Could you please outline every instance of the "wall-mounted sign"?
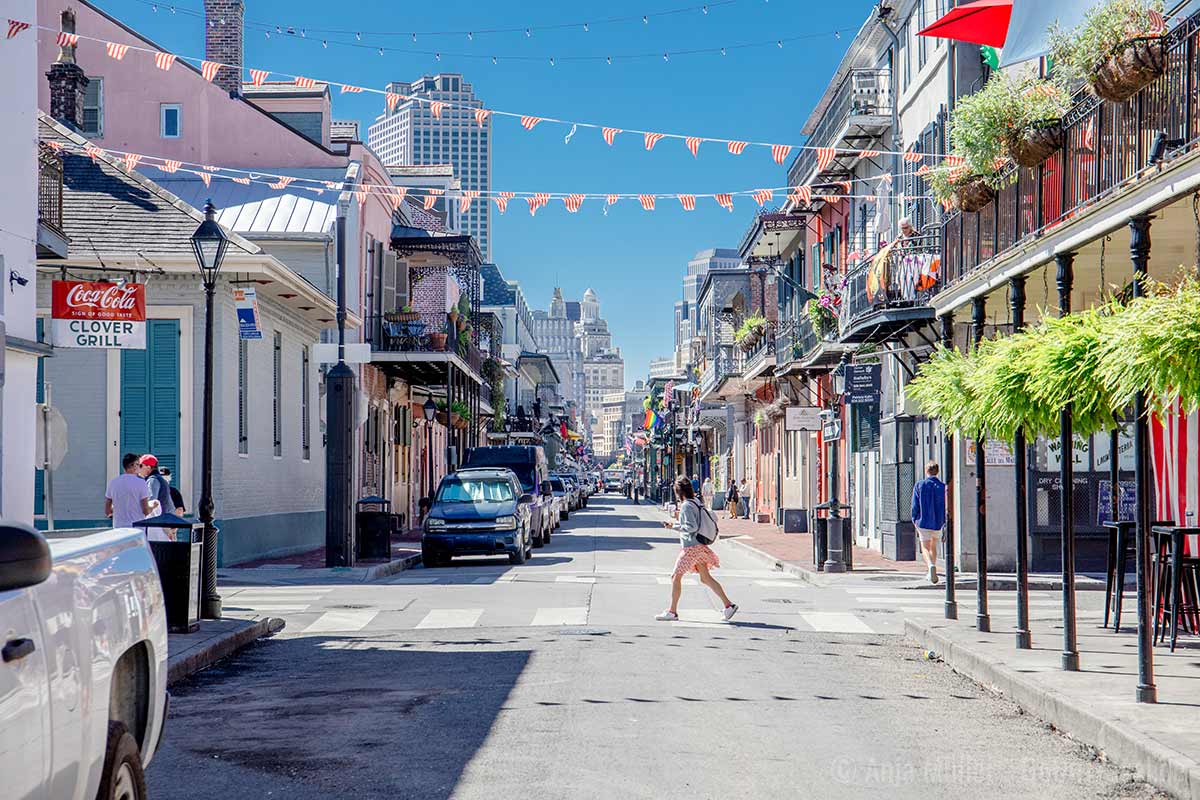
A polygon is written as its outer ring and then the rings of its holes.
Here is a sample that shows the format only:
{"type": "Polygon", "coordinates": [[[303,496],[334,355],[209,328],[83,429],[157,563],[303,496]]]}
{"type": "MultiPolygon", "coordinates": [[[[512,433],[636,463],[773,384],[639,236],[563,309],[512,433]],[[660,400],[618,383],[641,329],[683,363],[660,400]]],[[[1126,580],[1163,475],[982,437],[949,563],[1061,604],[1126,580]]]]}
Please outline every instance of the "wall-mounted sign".
{"type": "Polygon", "coordinates": [[[785,431],[816,431],[821,429],[821,423],[820,414],[822,409],[818,407],[788,406],[785,410],[785,431]]]}
{"type": "Polygon", "coordinates": [[[827,442],[840,439],[842,431],[842,424],[840,418],[835,418],[823,420],[821,430],[823,440],[827,442]]]}
{"type": "Polygon", "coordinates": [[[256,292],[255,288],[234,288],[234,295],[236,311],[239,327],[239,339],[262,339],[262,333],[259,327],[259,312],[257,304],[256,292]]]}
{"type": "Polygon", "coordinates": [[[146,349],[146,309],[144,284],[72,281],[52,281],[52,341],[55,347],[95,349],[146,349]]]}
{"type": "MultiPolygon", "coordinates": [[[[984,443],[985,466],[1010,466],[1015,465],[1015,457],[1008,442],[1003,440],[989,439],[984,443]]],[[[971,466],[977,466],[977,441],[969,438],[966,442],[966,465],[971,466]]]]}
{"type": "Polygon", "coordinates": [[[845,366],[845,401],[850,404],[876,404],[880,401],[881,389],[881,364],[858,364],[845,366]]]}

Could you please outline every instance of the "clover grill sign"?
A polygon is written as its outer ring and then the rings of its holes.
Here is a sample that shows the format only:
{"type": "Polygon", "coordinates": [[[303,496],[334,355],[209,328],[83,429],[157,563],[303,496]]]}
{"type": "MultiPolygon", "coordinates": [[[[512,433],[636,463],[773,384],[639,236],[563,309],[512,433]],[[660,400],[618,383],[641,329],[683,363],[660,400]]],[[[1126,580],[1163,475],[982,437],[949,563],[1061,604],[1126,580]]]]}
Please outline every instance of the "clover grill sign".
{"type": "Polygon", "coordinates": [[[52,341],[55,347],[95,349],[146,349],[146,316],[145,285],[130,283],[121,284],[104,282],[55,281],[52,284],[52,341]]]}

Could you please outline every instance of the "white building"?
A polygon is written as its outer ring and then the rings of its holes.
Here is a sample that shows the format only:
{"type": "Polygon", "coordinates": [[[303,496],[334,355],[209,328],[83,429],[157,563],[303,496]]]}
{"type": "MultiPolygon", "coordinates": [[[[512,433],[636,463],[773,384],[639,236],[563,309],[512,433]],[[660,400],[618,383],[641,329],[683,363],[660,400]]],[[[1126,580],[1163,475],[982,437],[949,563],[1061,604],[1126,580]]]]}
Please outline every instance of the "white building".
{"type": "Polygon", "coordinates": [[[677,367],[675,358],[671,357],[661,357],[653,359],[649,362],[648,378],[651,380],[658,378],[669,378],[674,377],[680,373],[677,367]]]}
{"type": "MultiPolygon", "coordinates": [[[[697,252],[689,261],[686,273],[682,281],[682,298],[675,303],[674,311],[675,339],[675,354],[671,371],[663,377],[686,373],[693,362],[691,346],[697,330],[696,317],[696,307],[699,290],[709,269],[733,269],[739,266],[740,258],[737,250],[722,248],[711,248],[697,252]]],[[[657,377],[652,372],[650,378],[657,377]]]]}
{"type": "MultiPolygon", "coordinates": [[[[475,118],[475,110],[484,106],[460,74],[447,73],[424,77],[410,83],[393,81],[386,89],[404,97],[392,110],[385,110],[368,129],[368,143],[387,166],[452,165],[464,191],[480,191],[485,199],[490,188],[490,158],[491,121],[489,116],[481,126],[475,118]],[[447,103],[435,118],[432,102],[447,103]]],[[[475,201],[461,217],[462,232],[474,236],[485,261],[490,261],[490,237],[491,203],[475,201]]]]}

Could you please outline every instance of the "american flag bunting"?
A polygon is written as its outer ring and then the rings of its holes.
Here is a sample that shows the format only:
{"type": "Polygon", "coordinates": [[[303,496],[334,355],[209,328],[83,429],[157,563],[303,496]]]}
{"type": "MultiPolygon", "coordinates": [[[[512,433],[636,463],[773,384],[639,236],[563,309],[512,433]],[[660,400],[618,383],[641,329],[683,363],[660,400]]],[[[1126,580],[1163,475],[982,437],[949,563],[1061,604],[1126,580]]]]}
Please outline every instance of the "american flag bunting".
{"type": "Polygon", "coordinates": [[[460,213],[466,213],[471,206],[474,200],[479,197],[480,193],[478,190],[463,190],[459,199],[459,205],[460,213]]]}
{"type": "Polygon", "coordinates": [[[646,132],[644,135],[644,145],[646,150],[649,151],[653,150],[655,144],[663,138],[664,134],[660,133],[646,132]]]}
{"type": "Polygon", "coordinates": [[[606,197],[606,206],[611,206],[618,202],[620,196],[616,194],[608,194],[606,197]]]}
{"type": "Polygon", "coordinates": [[[956,182],[966,177],[969,169],[965,166],[951,168],[948,173],[948,179],[952,182],[956,182]]]}
{"type": "Polygon", "coordinates": [[[446,105],[446,103],[439,101],[434,101],[429,104],[429,106],[433,117],[440,119],[443,111],[446,105]]]}
{"type": "Polygon", "coordinates": [[[777,144],[772,146],[772,157],[776,164],[782,165],[790,152],[792,148],[790,145],[781,145],[777,144]]]}
{"type": "Polygon", "coordinates": [[[773,199],[773,191],[770,189],[760,189],[753,192],[752,196],[759,206],[761,207],[773,199]]]}
{"type": "Polygon", "coordinates": [[[656,199],[654,195],[650,194],[641,194],[637,197],[644,210],[653,211],[655,207],[655,203],[656,199]]]}
{"type": "Polygon", "coordinates": [[[249,185],[251,181],[249,177],[243,177],[233,177],[232,179],[233,181],[243,185],[249,185]]]}
{"type": "Polygon", "coordinates": [[[849,195],[852,189],[852,181],[849,180],[837,181],[836,184],[842,190],[842,194],[849,195]]]}
{"type": "Polygon", "coordinates": [[[211,174],[206,172],[201,171],[197,171],[193,173],[199,176],[206,187],[209,187],[211,183],[211,174]]]}
{"type": "Polygon", "coordinates": [[[702,140],[700,137],[688,136],[690,137],[686,137],[686,145],[688,149],[694,157],[698,157],[698,150],[702,140]]]}
{"type": "Polygon", "coordinates": [[[132,171],[142,159],[141,155],[133,153],[127,153],[124,158],[124,163],[126,171],[132,171]]]}
{"type": "Polygon", "coordinates": [[[685,211],[694,211],[696,206],[696,199],[695,195],[687,194],[682,194],[677,197],[685,211]]]}
{"type": "Polygon", "coordinates": [[[309,78],[302,76],[296,76],[294,79],[294,85],[302,89],[311,89],[315,87],[316,83],[315,79],[309,78]]]}
{"type": "Polygon", "coordinates": [[[48,147],[56,153],[60,153],[63,147],[62,143],[53,140],[49,140],[44,143],[48,147]]]}
{"type": "Polygon", "coordinates": [[[127,53],[130,45],[119,44],[114,42],[106,42],[106,53],[111,58],[119,61],[123,59],[127,53]]]}
{"type": "Polygon", "coordinates": [[[910,163],[917,163],[922,162],[923,154],[915,151],[908,151],[903,154],[903,160],[910,163]]]}
{"type": "Polygon", "coordinates": [[[277,190],[281,190],[285,188],[294,181],[294,178],[287,176],[277,176],[277,182],[269,184],[270,188],[277,190]]]}
{"type": "Polygon", "coordinates": [[[475,110],[474,115],[476,122],[480,127],[484,127],[491,113],[489,109],[480,108],[475,110]]]}
{"type": "Polygon", "coordinates": [[[1156,9],[1149,9],[1148,14],[1151,23],[1149,33],[1150,35],[1159,36],[1166,32],[1167,26],[1166,20],[1161,12],[1156,9]]]}
{"type": "Polygon", "coordinates": [[[881,186],[884,185],[891,186],[893,179],[892,173],[884,173],[879,176],[879,183],[881,186]]]}
{"type": "Polygon", "coordinates": [[[881,151],[872,149],[862,150],[859,153],[860,158],[873,158],[878,157],[881,153],[881,151]]]}
{"type": "Polygon", "coordinates": [[[606,143],[610,146],[612,146],[615,135],[621,132],[621,129],[609,127],[603,127],[602,130],[603,137],[606,143]]]}
{"type": "Polygon", "coordinates": [[[211,82],[214,80],[222,64],[218,62],[204,60],[202,63],[201,75],[206,81],[211,82]]]}
{"type": "Polygon", "coordinates": [[[326,189],[334,190],[338,189],[340,184],[334,181],[323,181],[324,185],[326,189]]]}
{"type": "Polygon", "coordinates": [[[817,156],[817,171],[822,172],[829,168],[836,155],[836,151],[834,148],[821,147],[816,148],[817,156]]]}
{"type": "Polygon", "coordinates": [[[160,52],[155,53],[155,66],[160,69],[165,71],[169,71],[175,62],[177,58],[175,54],[160,52]]]}
{"type": "Polygon", "coordinates": [[[952,166],[962,166],[965,162],[965,157],[958,155],[947,155],[944,160],[947,165],[952,166]]]}
{"type": "Polygon", "coordinates": [[[79,37],[74,33],[60,32],[56,39],[57,46],[64,48],[77,46],[79,37]]]}
{"type": "Polygon", "coordinates": [[[532,130],[538,123],[542,121],[541,117],[531,116],[520,116],[520,125],[527,130],[532,130]]]}
{"type": "Polygon", "coordinates": [[[506,212],[508,202],[515,196],[515,192],[504,191],[506,192],[501,192],[494,198],[493,198],[499,212],[502,214],[506,212]]]}
{"type": "Polygon", "coordinates": [[[8,19],[9,26],[6,38],[11,39],[23,31],[31,27],[29,23],[17,20],[10,19],[8,19]]]}
{"type": "Polygon", "coordinates": [[[252,85],[257,86],[263,85],[269,75],[269,70],[250,69],[251,81],[252,85]]]}
{"type": "Polygon", "coordinates": [[[931,172],[931,168],[928,164],[924,164],[916,170],[914,174],[919,177],[923,177],[931,172]]]}
{"type": "Polygon", "coordinates": [[[181,162],[177,160],[164,160],[159,167],[160,170],[167,173],[175,173],[181,166],[181,162]]]}
{"type": "Polygon", "coordinates": [[[341,84],[341,93],[360,93],[364,91],[362,87],[344,84],[341,84]]]}
{"type": "Polygon", "coordinates": [[[209,172],[214,172],[218,171],[218,167],[210,165],[203,165],[201,168],[209,172]]]}
{"type": "Polygon", "coordinates": [[[730,154],[737,155],[741,155],[745,149],[748,143],[744,141],[728,141],[727,149],[730,154]]]}
{"type": "Polygon", "coordinates": [[[85,146],[84,151],[87,156],[95,163],[104,152],[102,149],[89,144],[85,146]]]}
{"type": "Polygon", "coordinates": [[[727,193],[723,193],[719,194],[716,194],[714,198],[720,207],[721,206],[731,212],[733,211],[733,200],[731,194],[727,193]]]}
{"type": "Polygon", "coordinates": [[[796,196],[800,198],[805,205],[811,204],[812,196],[811,187],[806,185],[795,187],[796,196]]]}
{"type": "Polygon", "coordinates": [[[424,210],[431,210],[435,204],[438,197],[445,193],[443,189],[427,189],[424,201],[424,210]]]}
{"type": "Polygon", "coordinates": [[[580,194],[570,194],[563,198],[564,205],[568,212],[573,213],[578,212],[586,195],[580,194]]]}
{"type": "Polygon", "coordinates": [[[386,92],[386,104],[389,111],[393,111],[401,98],[400,94],[392,92],[386,92]]]}
{"type": "Polygon", "coordinates": [[[390,188],[389,197],[393,210],[397,210],[403,202],[407,193],[407,187],[398,187],[394,186],[390,188]]]}

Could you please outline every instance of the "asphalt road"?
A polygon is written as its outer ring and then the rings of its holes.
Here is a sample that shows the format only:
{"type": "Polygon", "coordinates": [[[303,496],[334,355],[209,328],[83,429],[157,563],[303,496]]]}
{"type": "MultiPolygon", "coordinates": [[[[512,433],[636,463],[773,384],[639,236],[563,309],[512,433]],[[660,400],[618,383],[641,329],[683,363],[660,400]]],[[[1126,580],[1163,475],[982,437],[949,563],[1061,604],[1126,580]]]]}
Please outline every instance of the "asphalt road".
{"type": "Polygon", "coordinates": [[[904,613],[940,613],[935,594],[862,583],[839,589],[818,589],[770,570],[725,542],[717,547],[724,566],[717,574],[741,609],[733,624],[719,623],[719,603],[701,586],[685,587],[682,623],[655,623],[651,616],[664,607],[677,542],[651,507],[601,495],[524,566],[476,559],[438,570],[414,570],[371,585],[295,584],[282,571],[266,570],[260,585],[222,589],[228,608],[285,618],[285,631],[175,688],[164,747],[148,771],[152,798],[481,798],[866,797],[913,798],[1150,798],[1149,788],[968,682],[894,635],[904,613]]]}

